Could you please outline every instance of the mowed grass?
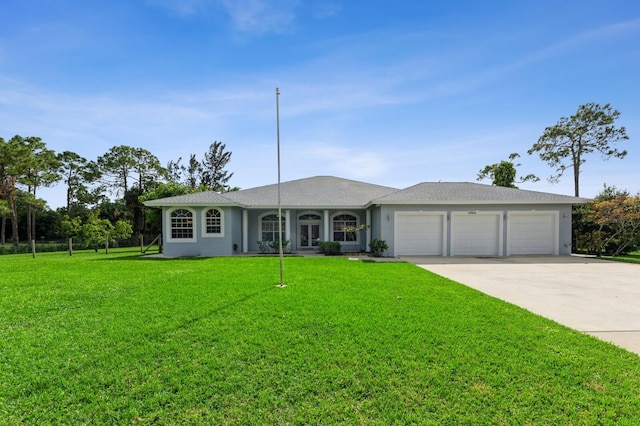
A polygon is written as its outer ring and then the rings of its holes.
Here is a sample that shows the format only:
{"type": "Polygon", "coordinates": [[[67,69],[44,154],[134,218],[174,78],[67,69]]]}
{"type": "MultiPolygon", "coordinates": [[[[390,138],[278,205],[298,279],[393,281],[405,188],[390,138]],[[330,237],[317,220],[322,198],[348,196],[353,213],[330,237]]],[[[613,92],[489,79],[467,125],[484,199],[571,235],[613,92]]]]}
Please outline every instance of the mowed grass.
{"type": "Polygon", "coordinates": [[[603,256],[604,259],[629,263],[640,263],[640,252],[633,252],[628,254],[620,255],[615,257],[609,256],[603,256]]]}
{"type": "Polygon", "coordinates": [[[143,258],[132,250],[109,253],[80,252],[71,257],[62,253],[0,257],[0,424],[10,424],[412,424],[640,424],[640,356],[569,329],[406,263],[374,263],[335,258],[285,258],[285,288],[279,288],[278,258],[262,257],[162,260],[143,258]]]}

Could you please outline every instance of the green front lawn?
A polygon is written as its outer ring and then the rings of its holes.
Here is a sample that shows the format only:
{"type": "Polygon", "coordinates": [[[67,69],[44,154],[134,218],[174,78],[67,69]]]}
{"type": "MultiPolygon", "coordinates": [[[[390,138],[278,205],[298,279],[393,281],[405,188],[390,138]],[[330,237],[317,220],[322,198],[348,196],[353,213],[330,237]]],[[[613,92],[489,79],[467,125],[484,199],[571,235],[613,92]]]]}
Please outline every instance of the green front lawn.
{"type": "Polygon", "coordinates": [[[630,263],[640,263],[640,252],[634,252],[623,255],[620,255],[615,257],[609,256],[603,256],[604,259],[623,262],[630,263]]]}
{"type": "Polygon", "coordinates": [[[110,254],[83,252],[71,256],[58,254],[0,256],[0,423],[57,424],[79,423],[204,424],[411,424],[575,424],[640,423],[640,357],[586,335],[571,330],[406,263],[374,263],[335,258],[285,258],[285,288],[275,287],[279,280],[278,258],[251,257],[175,260],[142,259],[135,251],[118,251],[110,254]]]}

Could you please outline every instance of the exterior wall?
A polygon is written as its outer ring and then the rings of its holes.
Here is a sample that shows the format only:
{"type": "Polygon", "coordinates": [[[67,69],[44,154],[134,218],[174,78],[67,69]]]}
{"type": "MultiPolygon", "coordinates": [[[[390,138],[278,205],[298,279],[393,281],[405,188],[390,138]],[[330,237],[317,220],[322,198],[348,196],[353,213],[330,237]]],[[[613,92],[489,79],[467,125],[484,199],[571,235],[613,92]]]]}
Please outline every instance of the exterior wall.
{"type": "Polygon", "coordinates": [[[469,205],[383,205],[380,209],[380,215],[381,225],[379,238],[386,241],[389,246],[388,254],[395,257],[394,236],[394,216],[396,211],[411,211],[438,212],[447,211],[446,239],[447,243],[447,256],[451,255],[452,240],[451,227],[451,214],[457,212],[478,211],[482,212],[495,211],[502,212],[502,255],[506,255],[507,240],[508,236],[507,231],[507,212],[520,211],[557,211],[559,220],[558,239],[558,255],[571,255],[572,228],[571,205],[538,205],[534,204],[518,205],[479,205],[471,204],[469,205]]]}
{"type": "MultiPolygon", "coordinates": [[[[189,208],[194,214],[194,238],[189,241],[171,240],[170,214],[175,208],[162,208],[164,253],[168,257],[213,256],[228,256],[245,251],[259,252],[258,242],[261,238],[259,230],[259,218],[265,214],[277,213],[277,209],[251,209],[246,211],[247,222],[245,226],[248,231],[247,248],[243,247],[243,209],[236,207],[225,207],[210,206],[189,208]],[[204,237],[202,231],[204,224],[203,212],[212,207],[220,209],[223,213],[223,226],[224,236],[204,237]]],[[[572,226],[570,205],[530,205],[421,205],[371,206],[370,211],[370,229],[358,232],[358,241],[354,243],[341,242],[343,251],[368,251],[367,232],[372,240],[377,238],[386,241],[389,247],[388,255],[395,256],[394,227],[395,212],[404,211],[447,212],[446,237],[447,243],[446,256],[451,255],[452,238],[451,229],[451,217],[456,212],[479,211],[502,211],[502,255],[506,255],[508,232],[508,212],[557,211],[559,226],[558,232],[559,240],[558,254],[568,256],[571,252],[571,242],[572,226]]],[[[298,246],[299,228],[298,218],[300,214],[313,213],[321,215],[320,240],[324,242],[327,235],[330,242],[333,238],[332,219],[336,214],[347,213],[356,215],[359,225],[365,224],[367,219],[367,211],[363,209],[283,209],[283,215],[289,218],[289,223],[285,225],[286,237],[290,242],[292,250],[301,250],[298,246]],[[328,222],[330,229],[325,229],[328,222]]]]}
{"type": "MultiPolygon", "coordinates": [[[[382,239],[382,208],[378,206],[376,207],[370,207],[371,213],[371,239],[382,239]]],[[[369,249],[367,246],[367,251],[369,249]]]]}
{"type": "Polygon", "coordinates": [[[241,248],[241,213],[239,209],[234,207],[225,207],[209,206],[205,207],[192,207],[187,209],[193,213],[193,239],[188,241],[171,239],[170,218],[170,213],[177,209],[164,207],[162,212],[163,230],[163,254],[167,257],[229,256],[234,254],[234,244],[238,244],[238,252],[241,248]],[[203,229],[205,222],[202,213],[210,208],[216,208],[222,211],[223,214],[222,223],[223,236],[203,236],[203,229]]]}
{"type": "Polygon", "coordinates": [[[231,246],[234,254],[241,253],[243,249],[242,244],[242,210],[238,208],[229,208],[231,219],[231,246]]]}
{"type": "MultiPolygon", "coordinates": [[[[355,215],[358,219],[358,224],[365,224],[366,218],[366,210],[362,209],[290,209],[282,208],[282,215],[289,218],[289,224],[285,226],[285,232],[288,228],[289,233],[285,233],[285,239],[289,240],[291,245],[291,250],[301,250],[302,248],[298,247],[299,235],[299,226],[298,217],[302,214],[312,213],[320,215],[322,219],[320,234],[320,240],[325,242],[325,235],[329,236],[329,241],[333,241],[332,226],[332,218],[336,215],[343,213],[347,213],[355,215]],[[329,230],[325,230],[325,213],[329,218],[329,230]]],[[[248,220],[248,251],[259,251],[258,243],[261,239],[259,222],[261,217],[266,214],[272,213],[277,214],[277,209],[250,209],[247,214],[248,220]]],[[[340,242],[343,251],[358,251],[367,249],[366,238],[366,229],[358,233],[358,242],[352,243],[340,242]]]]}

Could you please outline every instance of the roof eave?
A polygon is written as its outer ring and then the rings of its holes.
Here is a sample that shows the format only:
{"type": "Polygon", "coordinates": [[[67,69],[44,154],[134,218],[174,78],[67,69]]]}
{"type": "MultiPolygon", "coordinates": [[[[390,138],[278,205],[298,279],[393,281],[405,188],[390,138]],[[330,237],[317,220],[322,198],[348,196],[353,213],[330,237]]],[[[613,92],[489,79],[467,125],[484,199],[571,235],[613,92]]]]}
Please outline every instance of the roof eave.
{"type": "Polygon", "coordinates": [[[418,201],[414,200],[396,201],[388,201],[376,200],[378,201],[373,201],[368,205],[441,205],[445,204],[454,205],[466,205],[470,204],[479,205],[491,205],[514,204],[519,204],[523,205],[532,204],[541,204],[550,205],[555,204],[576,205],[585,203],[588,201],[582,201],[578,202],[572,201],[548,200],[440,200],[418,201]]]}
{"type": "MultiPolygon", "coordinates": [[[[349,209],[364,209],[368,206],[362,205],[282,205],[281,208],[284,209],[295,209],[299,210],[304,209],[312,210],[325,209],[342,209],[340,210],[349,209]]],[[[252,205],[242,206],[248,209],[271,209],[278,208],[278,205],[252,205]]]]}
{"type": "Polygon", "coordinates": [[[247,207],[239,203],[231,203],[227,202],[223,203],[207,202],[155,202],[152,200],[142,203],[148,207],[171,207],[175,206],[188,207],[205,207],[209,206],[230,207],[247,207]]]}

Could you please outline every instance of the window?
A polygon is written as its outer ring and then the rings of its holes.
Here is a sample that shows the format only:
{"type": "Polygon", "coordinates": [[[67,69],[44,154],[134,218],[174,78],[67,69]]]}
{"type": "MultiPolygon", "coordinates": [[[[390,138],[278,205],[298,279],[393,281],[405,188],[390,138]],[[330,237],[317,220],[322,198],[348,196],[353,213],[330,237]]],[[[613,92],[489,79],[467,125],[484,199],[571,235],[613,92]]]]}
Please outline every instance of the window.
{"type": "Polygon", "coordinates": [[[311,213],[309,214],[303,214],[299,216],[299,220],[312,220],[317,221],[322,219],[322,217],[321,216],[316,214],[311,213]]]}
{"type": "Polygon", "coordinates": [[[341,214],[333,217],[333,241],[346,242],[353,242],[357,241],[357,236],[356,232],[351,232],[347,231],[347,227],[357,227],[357,219],[354,215],[348,214],[341,214]]]}
{"type": "Polygon", "coordinates": [[[170,227],[171,225],[171,239],[193,239],[194,236],[193,231],[193,213],[186,209],[176,209],[171,214],[170,227]]]}
{"type": "Polygon", "coordinates": [[[218,207],[206,207],[200,212],[201,224],[202,224],[199,228],[203,238],[221,238],[225,236],[224,233],[224,210],[218,207]]]}
{"type": "MultiPolygon", "coordinates": [[[[262,217],[260,222],[261,228],[261,241],[278,241],[278,229],[279,225],[278,220],[278,214],[269,214],[262,217]]],[[[283,242],[285,239],[285,216],[282,219],[282,236],[283,242]]]]}
{"type": "Polygon", "coordinates": [[[220,210],[216,209],[210,209],[206,211],[205,224],[206,230],[206,234],[222,234],[222,215],[220,210]]]}

